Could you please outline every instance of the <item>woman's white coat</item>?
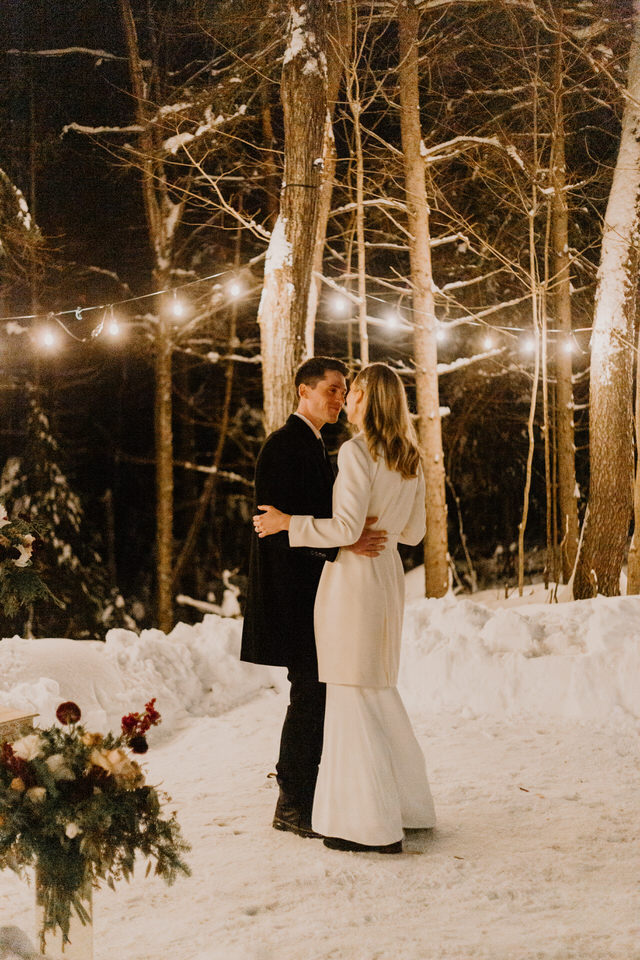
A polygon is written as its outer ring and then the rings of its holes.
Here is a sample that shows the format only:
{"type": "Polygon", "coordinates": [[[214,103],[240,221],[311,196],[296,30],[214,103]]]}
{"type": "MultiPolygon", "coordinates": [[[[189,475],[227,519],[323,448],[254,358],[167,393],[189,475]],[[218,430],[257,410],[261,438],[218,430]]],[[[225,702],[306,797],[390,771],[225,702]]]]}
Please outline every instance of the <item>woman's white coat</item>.
{"type": "Polygon", "coordinates": [[[319,520],[309,516],[293,516],[290,521],[289,540],[292,547],[342,547],[352,544],[359,538],[367,516],[377,516],[376,528],[387,530],[388,539],[383,552],[376,558],[369,558],[341,549],[336,560],[325,564],[319,585],[315,605],[315,632],[318,657],[319,678],[322,682],[373,687],[393,687],[397,685],[404,604],[404,574],[396,543],[417,544],[425,535],[425,490],[422,470],[416,478],[404,479],[399,472],[389,470],[381,456],[376,460],[370,455],[364,435],[360,434],[341,446],[338,456],[339,472],[333,489],[333,517],[319,520]]]}

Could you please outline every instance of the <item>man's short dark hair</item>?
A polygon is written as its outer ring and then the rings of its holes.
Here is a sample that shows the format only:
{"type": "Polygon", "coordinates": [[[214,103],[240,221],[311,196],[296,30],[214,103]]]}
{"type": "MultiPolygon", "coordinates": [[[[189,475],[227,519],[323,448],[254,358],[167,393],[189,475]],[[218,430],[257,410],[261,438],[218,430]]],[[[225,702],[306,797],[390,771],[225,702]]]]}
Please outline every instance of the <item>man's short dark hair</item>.
{"type": "Polygon", "coordinates": [[[349,372],[347,366],[341,361],[337,359],[323,356],[309,358],[302,363],[296,372],[294,384],[297,392],[298,387],[303,383],[314,388],[320,380],[324,379],[326,372],[330,370],[336,371],[347,377],[349,372]]]}

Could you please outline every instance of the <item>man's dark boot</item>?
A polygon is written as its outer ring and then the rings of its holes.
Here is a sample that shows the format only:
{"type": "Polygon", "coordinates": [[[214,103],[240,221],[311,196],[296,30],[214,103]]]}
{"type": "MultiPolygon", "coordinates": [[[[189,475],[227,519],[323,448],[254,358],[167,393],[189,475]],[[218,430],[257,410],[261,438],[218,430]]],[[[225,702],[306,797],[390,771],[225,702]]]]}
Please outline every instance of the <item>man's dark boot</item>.
{"type": "Polygon", "coordinates": [[[311,804],[298,804],[281,789],[276,807],[272,826],[276,829],[291,832],[301,837],[316,838],[321,837],[311,828],[311,804]]]}

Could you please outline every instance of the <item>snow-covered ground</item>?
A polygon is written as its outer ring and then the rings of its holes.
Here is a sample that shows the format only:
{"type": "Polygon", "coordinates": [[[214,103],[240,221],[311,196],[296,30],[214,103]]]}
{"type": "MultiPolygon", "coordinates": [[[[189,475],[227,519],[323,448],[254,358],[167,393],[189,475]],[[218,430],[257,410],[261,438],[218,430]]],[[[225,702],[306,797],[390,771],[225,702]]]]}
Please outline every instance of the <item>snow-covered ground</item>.
{"type": "MultiPolygon", "coordinates": [[[[168,889],[141,869],[134,883],[95,894],[95,960],[480,960],[640,960],[640,762],[640,597],[553,604],[497,605],[498,594],[478,598],[411,601],[407,607],[401,689],[426,756],[438,818],[435,832],[408,835],[404,855],[344,854],[270,828],[277,789],[272,773],[287,696],[282,671],[238,664],[239,622],[208,615],[198,627],[178,626],[168,638],[158,632],[112,631],[105,645],[76,641],[4,639],[0,644],[0,705],[36,708],[48,724],[60,699],[76,699],[90,728],[118,727],[120,717],[155,695],[164,718],[145,760],[151,777],[171,794],[186,836],[191,843],[193,876],[168,889]]],[[[33,936],[33,892],[7,871],[0,875],[0,927],[13,924],[33,936]]]]}

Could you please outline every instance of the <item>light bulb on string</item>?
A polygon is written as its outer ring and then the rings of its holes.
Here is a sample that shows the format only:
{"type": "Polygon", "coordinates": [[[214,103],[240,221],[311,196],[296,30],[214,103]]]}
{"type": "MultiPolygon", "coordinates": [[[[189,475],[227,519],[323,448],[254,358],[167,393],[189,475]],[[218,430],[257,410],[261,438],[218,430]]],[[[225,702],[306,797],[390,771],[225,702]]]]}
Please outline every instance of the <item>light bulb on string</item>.
{"type": "Polygon", "coordinates": [[[51,327],[45,327],[40,331],[38,339],[40,346],[49,351],[50,351],[56,348],[58,341],[56,334],[51,327]]]}
{"type": "Polygon", "coordinates": [[[349,301],[342,293],[336,293],[331,299],[331,306],[334,313],[338,316],[345,316],[349,310],[349,301]]]}
{"type": "Polygon", "coordinates": [[[522,342],[522,349],[527,353],[535,353],[535,341],[533,337],[526,337],[522,342]]]}
{"type": "Polygon", "coordinates": [[[234,299],[238,298],[242,295],[243,291],[242,285],[236,280],[232,280],[228,286],[228,292],[230,296],[234,299]]]}
{"type": "Polygon", "coordinates": [[[443,326],[438,325],[436,332],[436,338],[437,342],[442,343],[446,341],[447,337],[447,332],[443,326]]]}
{"type": "Polygon", "coordinates": [[[568,338],[563,341],[562,348],[564,352],[568,354],[572,354],[575,349],[575,345],[572,339],[568,338]]]}
{"type": "Polygon", "coordinates": [[[486,335],[483,341],[483,345],[484,349],[488,351],[492,349],[494,345],[492,337],[490,335],[486,335]]]}
{"type": "Polygon", "coordinates": [[[391,310],[386,313],[385,318],[386,324],[389,329],[394,330],[399,327],[401,318],[398,312],[394,310],[391,310]]]}
{"type": "Polygon", "coordinates": [[[173,315],[176,319],[180,319],[184,317],[186,310],[184,302],[178,298],[176,291],[174,289],[171,306],[171,311],[173,315]]]}

